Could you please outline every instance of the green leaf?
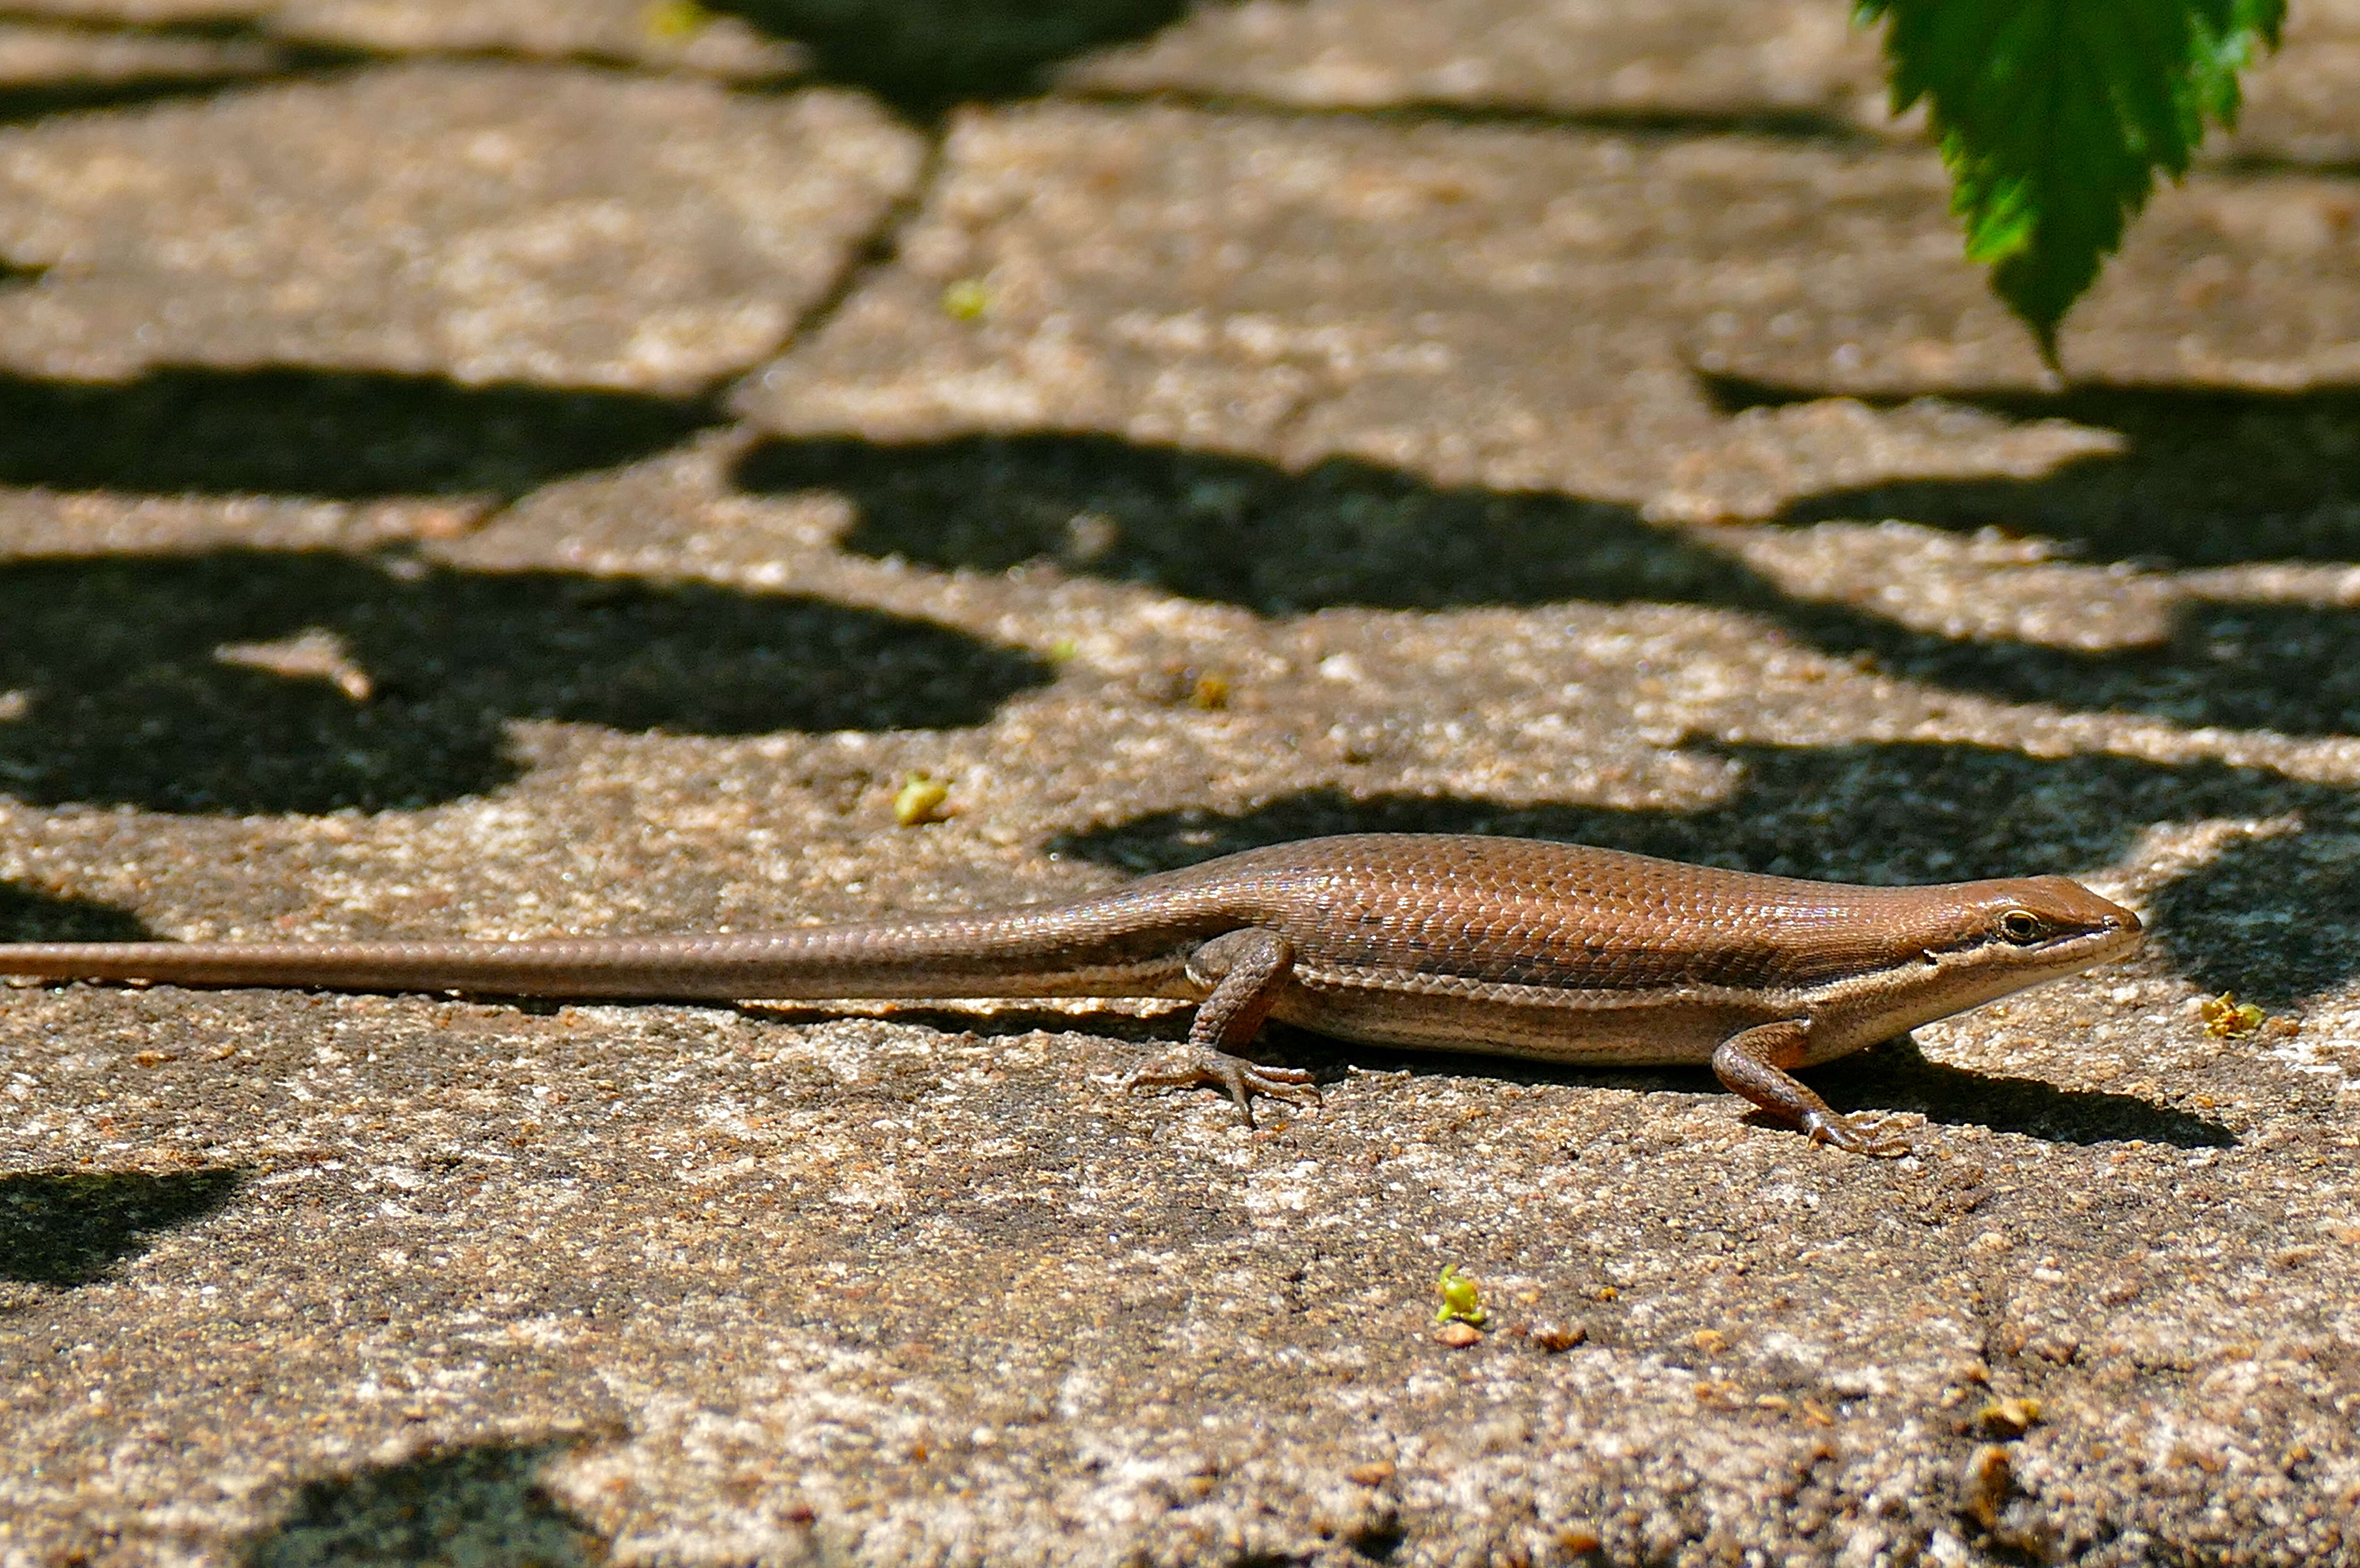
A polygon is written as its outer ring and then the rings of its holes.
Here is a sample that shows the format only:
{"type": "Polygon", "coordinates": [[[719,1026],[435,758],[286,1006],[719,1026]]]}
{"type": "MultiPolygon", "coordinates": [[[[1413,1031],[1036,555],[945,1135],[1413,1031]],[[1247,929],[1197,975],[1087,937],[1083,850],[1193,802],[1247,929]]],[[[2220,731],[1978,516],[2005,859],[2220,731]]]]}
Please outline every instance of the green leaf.
{"type": "Polygon", "coordinates": [[[1992,268],[1994,289],[2035,334],[2045,358],[2056,365],[2056,329],[2147,201],[2157,171],[2181,176],[2209,124],[2233,125],[2239,105],[2238,76],[2260,43],[2277,47],[2285,0],[1859,0],[1855,16],[1863,26],[1884,18],[1896,113],[1925,98],[1953,187],[1952,210],[1964,220],[1967,256],[1992,268]]]}

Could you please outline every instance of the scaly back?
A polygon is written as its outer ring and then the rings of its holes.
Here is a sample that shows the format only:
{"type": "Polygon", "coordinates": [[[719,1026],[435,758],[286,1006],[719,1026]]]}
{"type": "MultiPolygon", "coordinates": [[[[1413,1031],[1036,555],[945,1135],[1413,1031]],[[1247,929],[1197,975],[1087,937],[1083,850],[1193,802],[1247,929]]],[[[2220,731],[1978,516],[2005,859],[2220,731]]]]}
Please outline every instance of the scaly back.
{"type": "Polygon", "coordinates": [[[1182,891],[1207,909],[1223,908],[1284,931],[1305,959],[1528,985],[1642,990],[1669,985],[1805,986],[1848,973],[1903,944],[1931,938],[1956,901],[1939,889],[1853,886],[1750,875],[1581,845],[1467,835],[1366,834],[1316,839],[1250,851],[1132,883],[1107,896],[1115,902],[1182,891]]]}

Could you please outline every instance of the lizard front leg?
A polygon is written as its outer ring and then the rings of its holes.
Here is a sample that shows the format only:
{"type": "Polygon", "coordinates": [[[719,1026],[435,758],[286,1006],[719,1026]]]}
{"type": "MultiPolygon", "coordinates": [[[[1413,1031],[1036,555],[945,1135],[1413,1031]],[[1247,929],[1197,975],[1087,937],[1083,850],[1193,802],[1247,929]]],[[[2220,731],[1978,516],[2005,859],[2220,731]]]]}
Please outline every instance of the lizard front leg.
{"type": "Polygon", "coordinates": [[[1849,1152],[1888,1158],[1908,1154],[1911,1146],[1898,1136],[1856,1121],[1838,1112],[1787,1071],[1805,1058],[1808,1029],[1802,1021],[1789,1019],[1752,1027],[1722,1041],[1711,1056],[1711,1067],[1724,1086],[1760,1107],[1801,1127],[1814,1142],[1825,1141],[1849,1152]]]}
{"type": "Polygon", "coordinates": [[[1195,1015],[1187,1044],[1133,1072],[1123,1087],[1217,1086],[1230,1094],[1249,1127],[1253,1125],[1251,1099],[1256,1093],[1298,1104],[1318,1099],[1309,1071],[1257,1064],[1237,1053],[1253,1040],[1291,979],[1295,953],[1283,934],[1263,927],[1249,927],[1208,940],[1192,953],[1187,966],[1191,978],[1213,986],[1195,1015]]]}

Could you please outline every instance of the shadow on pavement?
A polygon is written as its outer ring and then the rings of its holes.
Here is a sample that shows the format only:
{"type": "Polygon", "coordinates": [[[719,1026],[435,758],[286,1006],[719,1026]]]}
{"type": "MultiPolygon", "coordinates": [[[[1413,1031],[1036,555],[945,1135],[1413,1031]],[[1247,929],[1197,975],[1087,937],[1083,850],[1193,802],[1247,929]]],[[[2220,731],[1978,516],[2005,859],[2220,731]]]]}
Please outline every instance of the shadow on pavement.
{"type": "MultiPolygon", "coordinates": [[[[1143,873],[1262,844],[1342,832],[1471,832],[1576,842],[1750,870],[1887,884],[2071,869],[2119,856],[2148,821],[2305,811],[2351,822],[2357,804],[2349,793],[2214,764],[2176,768],[2112,757],[2047,759],[1966,746],[1903,744],[1823,748],[1708,747],[1745,766],[1744,784],[1732,800],[1710,811],[1681,814],[1570,807],[1507,808],[1462,799],[1381,797],[1358,801],[1328,791],[1295,796],[1242,816],[1183,811],[1060,839],[1053,848],[1143,873]]],[[[2300,835],[2246,842],[2153,899],[2150,925],[2184,975],[2205,989],[2231,989],[2280,1009],[2360,973],[2360,951],[2328,951],[2300,930],[2256,927],[2246,910],[2349,906],[2360,897],[2360,865],[2300,835]],[[2239,883],[2267,877],[2267,898],[2239,883]]],[[[2225,1147],[2235,1140],[2224,1126],[2133,1096],[1974,1073],[1928,1062],[1907,1038],[1812,1072],[1811,1079],[1841,1109],[1918,1111],[1937,1123],[1977,1125],[2065,1143],[2140,1139],[2184,1148],[2225,1147]]],[[[1433,1071],[1461,1071],[1448,1059],[1417,1054],[1402,1060],[1433,1071]]],[[[1650,1074],[1615,1074],[1657,1087],[1691,1087],[1650,1074]]],[[[1512,1073],[1556,1078],[1557,1071],[1518,1062],[1512,1073]]],[[[1353,1061],[1400,1055],[1349,1047],[1353,1061]]],[[[1566,1081],[1596,1082],[1600,1074],[1566,1071],[1566,1081]]]]}
{"type": "Polygon", "coordinates": [[[852,500],[859,516],[841,545],[875,557],[898,555],[942,568],[999,571],[1032,559],[1052,559],[1070,570],[1281,615],[1342,604],[1407,609],[1641,599],[1730,604],[1776,596],[1748,567],[1640,520],[1628,507],[1550,495],[1445,489],[1366,463],[1338,458],[1296,474],[1256,460],[1140,445],[1109,435],[974,436],[903,446],[847,440],[770,441],[742,459],[735,478],[752,492],[835,491],[852,500]]]}
{"type": "MultiPolygon", "coordinates": [[[[751,492],[835,491],[858,509],[844,548],[949,569],[999,571],[1029,560],[1279,615],[1346,605],[1418,610],[1584,601],[1682,603],[1759,615],[1833,655],[1870,657],[1893,675],[2004,700],[2153,715],[2175,723],[2313,734],[2360,731],[2360,615],[2300,606],[2198,603],[2183,607],[2169,637],[2157,645],[2092,653],[2008,641],[1968,640],[1914,631],[1865,609],[1801,601],[1700,538],[1648,524],[1622,506],[1550,494],[1449,489],[1354,459],[1332,459],[1299,474],[1255,460],[1139,445],[1103,434],[968,437],[898,446],[847,440],[769,441],[741,459],[736,480],[751,492]]],[[[2360,501],[2346,542],[2360,560],[2360,501]]],[[[2210,517],[2204,527],[2236,539],[2234,522],[2210,517]]]]}
{"type": "MultiPolygon", "coordinates": [[[[228,71],[162,74],[114,81],[80,79],[20,83],[0,88],[0,125],[28,124],[56,114],[135,107],[153,103],[203,98],[279,77],[267,69],[228,71]]],[[[141,34],[151,29],[121,29],[141,34]]]]}
{"type": "Polygon", "coordinates": [[[2355,793],[2212,762],[2174,767],[2106,755],[2045,758],[1964,745],[1896,743],[1827,747],[1699,746],[1743,766],[1743,782],[1731,800],[1704,811],[1674,813],[1572,806],[1511,807],[1449,797],[1353,799],[1333,790],[1296,794],[1244,815],[1173,812],[1056,839],[1053,850],[1145,874],[1247,848],[1322,834],[1358,832],[1471,832],[1580,843],[1756,872],[1887,884],[2071,871],[2120,858],[2148,822],[2299,813],[2311,832],[2244,841],[2148,899],[2151,929],[2180,974],[2206,991],[2228,990],[2281,1010],[2360,974],[2360,946],[2299,919],[2256,920],[2251,911],[2360,908],[2360,859],[2351,849],[2360,819],[2355,793]]]}
{"type": "Polygon", "coordinates": [[[590,1526],[552,1497],[538,1481],[542,1468],[576,1443],[507,1443],[497,1442],[432,1451],[406,1461],[306,1482],[279,1523],[245,1542],[240,1568],[356,1568],[464,1564],[470,1568],[585,1568],[606,1559],[606,1543],[590,1526]]]}
{"type": "Polygon", "coordinates": [[[2186,1149],[2232,1147],[2235,1134],[2221,1124],[2131,1095],[2100,1091],[2061,1089],[2037,1080],[1970,1072],[1927,1061],[1912,1038],[1907,1036],[1810,1072],[1811,1083],[1841,1111],[1914,1111],[1939,1124],[1980,1126],[2052,1142],[2077,1144],[2139,1140],[2186,1149]]]}
{"type": "Polygon", "coordinates": [[[0,942],[77,941],[148,941],[154,934],[137,918],[113,907],[37,893],[0,882],[0,942]]]}
{"type": "MultiPolygon", "coordinates": [[[[1835,1108],[1849,1113],[1913,1112],[1936,1124],[1982,1127],[2052,1142],[2083,1145],[2136,1139],[2189,1149],[2234,1146],[2236,1136],[2223,1125],[2131,1095],[2098,1091],[2067,1090],[2033,1079],[1980,1073],[1930,1062],[1907,1035],[1805,1072],[1804,1076],[1835,1108]]],[[[1343,1078],[1350,1066],[1415,1074],[1466,1075],[1471,1068],[1505,1083],[1604,1086],[1638,1094],[1724,1094],[1710,1068],[1579,1068],[1513,1058],[1404,1051],[1332,1040],[1298,1029],[1277,1025],[1264,1033],[1275,1047],[1269,1059],[1316,1070],[1323,1084],[1343,1078]]],[[[1754,1125],[1786,1128],[1786,1125],[1756,1110],[1744,1115],[1754,1125]]]]}
{"type": "Polygon", "coordinates": [[[2161,931],[2184,975],[2205,992],[2233,991],[2247,1000],[2281,1011],[2360,975],[2360,944],[2346,911],[2360,909],[2360,834],[2348,802],[2340,812],[2307,811],[2303,822],[2312,831],[2234,843],[2198,872],[2165,886],[2149,901],[2153,925],[2161,931]],[[2314,921],[2312,911],[2328,912],[2331,918],[2314,921]],[[2344,830],[2322,834],[2321,827],[2344,830]]]}
{"type": "Polygon", "coordinates": [[[568,474],[627,463],[667,448],[722,418],[708,398],[509,384],[471,387],[437,376],[279,367],[252,370],[170,367],[123,383],[82,383],[0,375],[0,484],[173,494],[261,494],[356,499],[399,495],[458,494],[509,497],[568,474]]]}
{"type": "Polygon", "coordinates": [[[411,807],[484,790],[514,777],[503,725],[514,719],[569,720],[628,729],[725,735],[808,730],[956,727],[982,724],[1007,697],[1051,679],[1041,660],[936,625],[810,598],[552,572],[479,573],[328,553],[224,550],[195,557],[105,558],[0,562],[0,685],[21,715],[0,724],[0,789],[32,802],[123,803],[171,811],[232,812],[411,807]]]}
{"type": "Polygon", "coordinates": [[[1557,105],[1532,102],[1456,100],[1443,97],[1404,97],[1375,103],[1328,103],[1261,96],[1251,92],[1204,92],[1167,84],[1145,88],[1101,88],[1061,81],[1056,95],[1063,101],[1127,105],[1146,103],[1212,113],[1304,121],[1360,121],[1402,125],[1434,124],[1667,136],[1744,136],[1782,141],[1865,147],[1880,146],[1883,139],[1846,114],[1827,110],[1767,104],[1724,110],[1618,104],[1557,105]]]}
{"type": "Polygon", "coordinates": [[[1767,613],[1787,628],[1831,655],[1865,658],[1883,672],[1913,681],[2016,702],[2049,703],[2081,711],[2140,713],[2187,726],[2274,730],[2293,735],[2360,732],[2360,613],[2312,606],[2198,601],[2179,607],[2166,639],[2154,645],[2095,653],[2018,642],[1957,639],[1912,629],[1847,606],[1791,603],[1767,613]]]}
{"type": "MultiPolygon", "coordinates": [[[[2360,387],[2335,387],[2285,393],[2197,387],[2090,385],[2057,393],[1946,393],[1942,401],[1981,408],[2019,422],[2059,419],[2119,432],[2127,443],[2120,453],[2083,457],[2037,479],[1983,478],[1896,481],[1803,497],[1786,507],[1780,522],[1895,517],[1967,531],[1987,526],[2070,541],[2087,561],[2150,560],[2196,566],[2283,559],[2360,561],[2360,387]]],[[[1706,388],[1724,414],[1838,396],[1829,389],[1775,386],[1727,376],[1707,376],[1706,388]]],[[[1905,399],[1862,397],[1870,406],[1893,407],[1905,399]]]]}
{"type": "Polygon", "coordinates": [[[819,79],[869,91],[916,120],[934,119],[957,102],[1029,96],[1044,89],[1049,67],[1084,50],[1144,38],[1182,16],[1187,0],[707,0],[714,11],[737,15],[768,32],[800,42],[814,52],[819,79]]]}
{"type": "Polygon", "coordinates": [[[219,1169],[169,1175],[126,1173],[32,1173],[0,1176],[0,1280],[68,1288],[92,1283],[115,1264],[147,1251],[154,1234],[195,1224],[224,1208],[243,1179],[236,1170],[219,1169]]]}

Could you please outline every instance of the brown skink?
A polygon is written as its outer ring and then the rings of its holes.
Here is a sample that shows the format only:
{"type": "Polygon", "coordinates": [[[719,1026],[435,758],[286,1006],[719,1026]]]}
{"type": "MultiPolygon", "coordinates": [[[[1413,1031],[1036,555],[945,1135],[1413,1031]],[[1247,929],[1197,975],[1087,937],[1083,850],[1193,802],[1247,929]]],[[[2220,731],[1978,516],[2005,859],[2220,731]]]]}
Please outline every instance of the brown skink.
{"type": "Polygon", "coordinates": [[[1237,1054],[1272,1018],[1353,1041],[1496,1053],[1579,1066],[1710,1064],[1726,1087],[1811,1136],[1866,1155],[1904,1152],[1898,1138],[1838,1113],[1791,1074],[1928,1022],[2126,953],[2141,940],[2138,917],[2060,876],[1895,887],[1824,883],[1703,867],[1592,847],[1473,835],[1365,834],[1303,841],[1233,855],[1062,904],[747,934],[492,942],[0,943],[0,974],[52,978],[549,996],[728,1000],[1065,996],[1177,997],[1198,1002],[1187,1045],[1131,1075],[1132,1085],[1218,1085],[1248,1112],[1255,1093],[1293,1100],[1313,1094],[1307,1072],[1251,1063],[1237,1054]]]}

